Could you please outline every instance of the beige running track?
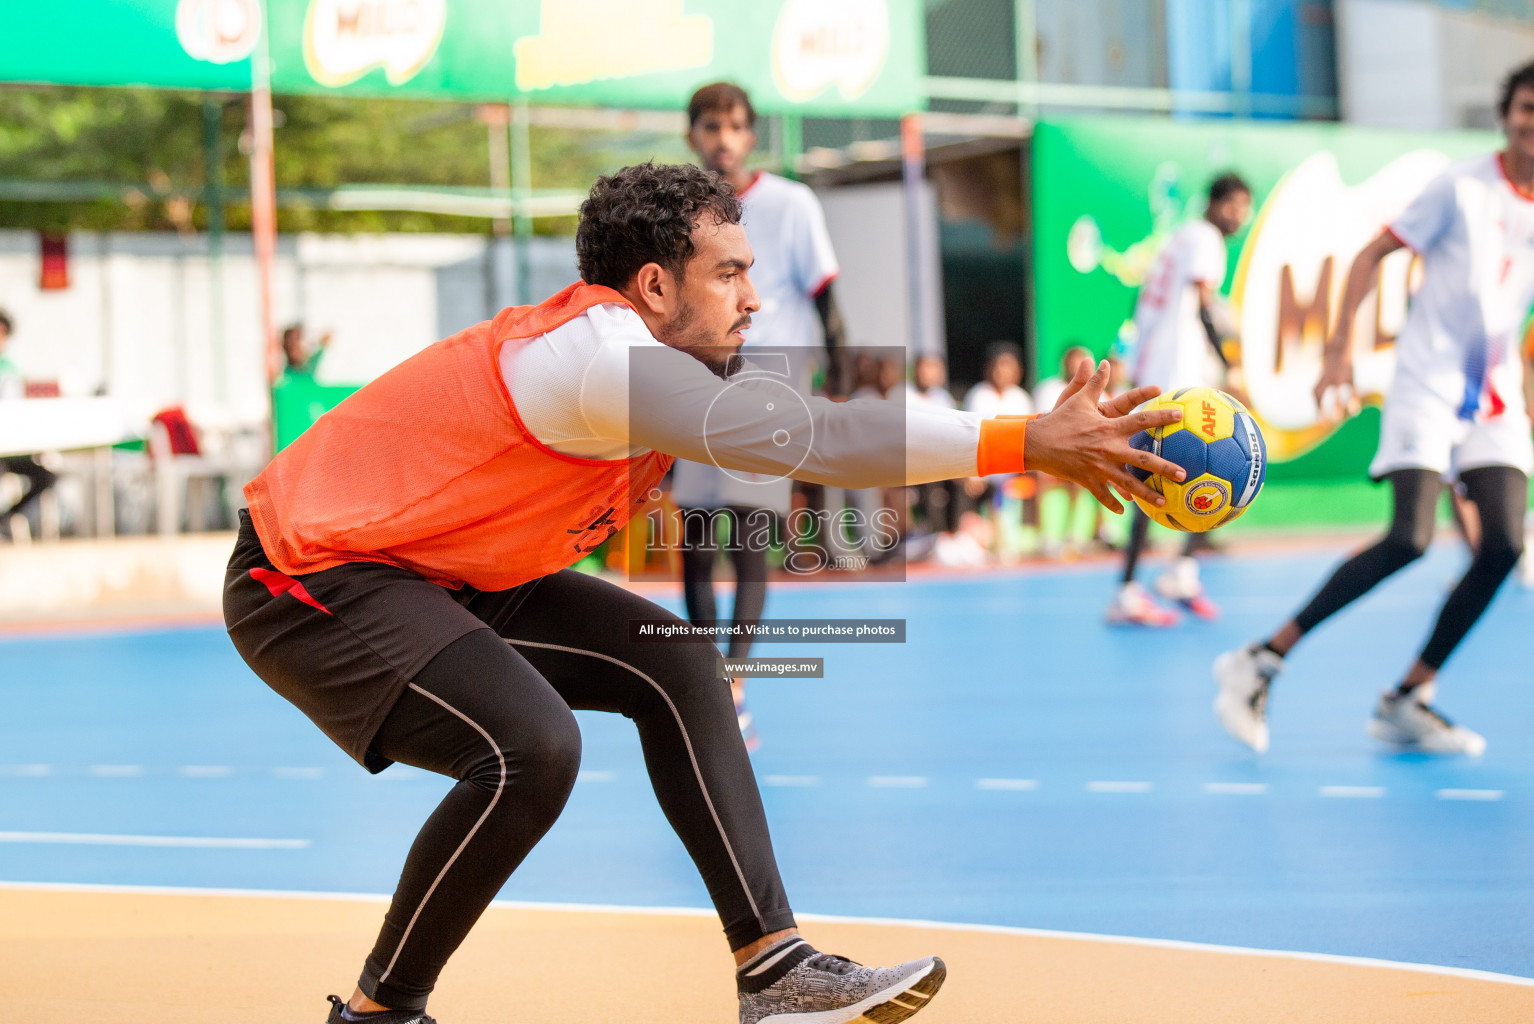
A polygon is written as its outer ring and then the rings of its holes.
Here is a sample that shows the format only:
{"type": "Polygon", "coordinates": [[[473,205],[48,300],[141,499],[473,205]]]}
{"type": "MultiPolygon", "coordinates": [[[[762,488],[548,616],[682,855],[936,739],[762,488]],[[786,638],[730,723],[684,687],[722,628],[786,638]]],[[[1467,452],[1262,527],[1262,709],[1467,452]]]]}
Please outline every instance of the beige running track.
{"type": "MultiPolygon", "coordinates": [[[[320,1024],[326,1017],[325,993],[348,994],[383,911],[381,902],[354,899],[0,888],[0,1017],[28,1024],[222,1024],[320,1024]]],[[[918,1020],[923,1024],[1504,1024],[1534,1023],[1534,986],[1398,968],[1072,938],[890,924],[811,921],[803,929],[816,945],[868,963],[888,963],[936,952],[949,964],[948,983],[918,1020]]],[[[730,962],[716,920],[704,915],[494,907],[488,912],[445,972],[429,1011],[445,1024],[729,1024],[736,1019],[730,962]]]]}

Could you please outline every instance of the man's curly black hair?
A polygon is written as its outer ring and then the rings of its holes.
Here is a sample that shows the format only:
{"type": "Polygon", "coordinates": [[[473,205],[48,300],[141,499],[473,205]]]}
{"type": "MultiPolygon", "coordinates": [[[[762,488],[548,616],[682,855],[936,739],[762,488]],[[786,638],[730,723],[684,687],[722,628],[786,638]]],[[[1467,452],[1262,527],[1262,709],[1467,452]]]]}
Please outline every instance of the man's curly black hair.
{"type": "Polygon", "coordinates": [[[1534,61],[1511,70],[1503,80],[1498,103],[1498,114],[1505,121],[1510,113],[1514,93],[1521,88],[1534,89],[1534,61]]]}
{"type": "Polygon", "coordinates": [[[740,223],[742,207],[732,187],[719,175],[692,165],[659,165],[648,161],[599,178],[582,204],[576,238],[576,249],[581,278],[588,283],[621,289],[644,264],[655,262],[680,279],[694,251],[692,232],[700,217],[712,217],[712,224],[740,223]]]}

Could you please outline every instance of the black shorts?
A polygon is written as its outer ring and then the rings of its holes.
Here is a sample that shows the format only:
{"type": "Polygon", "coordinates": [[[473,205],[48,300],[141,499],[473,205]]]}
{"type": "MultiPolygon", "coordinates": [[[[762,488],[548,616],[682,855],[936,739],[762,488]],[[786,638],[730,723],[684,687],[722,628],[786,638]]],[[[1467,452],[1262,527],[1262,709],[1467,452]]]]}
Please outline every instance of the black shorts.
{"type": "Polygon", "coordinates": [[[408,683],[444,648],[473,630],[488,626],[499,633],[538,580],[504,591],[481,591],[467,585],[456,591],[430,582],[409,570],[379,563],[351,563],[313,573],[288,576],[277,571],[264,551],[247,511],[241,510],[238,539],[225,578],[223,605],[226,625],[234,645],[255,672],[368,770],[377,773],[393,763],[368,749],[374,735],[408,683]]]}

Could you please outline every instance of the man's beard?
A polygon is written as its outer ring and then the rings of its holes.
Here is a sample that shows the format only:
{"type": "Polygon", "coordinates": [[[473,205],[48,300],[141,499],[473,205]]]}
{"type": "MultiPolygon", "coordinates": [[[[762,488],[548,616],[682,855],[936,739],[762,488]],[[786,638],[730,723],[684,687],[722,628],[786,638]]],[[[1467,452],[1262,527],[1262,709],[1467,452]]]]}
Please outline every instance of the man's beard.
{"type": "Polygon", "coordinates": [[[696,311],[689,305],[684,304],[678,310],[675,316],[663,325],[663,331],[669,344],[688,353],[701,362],[713,373],[722,379],[727,378],[732,359],[739,347],[727,343],[730,334],[750,326],[751,320],[749,315],[742,317],[733,324],[723,340],[706,337],[697,323],[696,311]]]}

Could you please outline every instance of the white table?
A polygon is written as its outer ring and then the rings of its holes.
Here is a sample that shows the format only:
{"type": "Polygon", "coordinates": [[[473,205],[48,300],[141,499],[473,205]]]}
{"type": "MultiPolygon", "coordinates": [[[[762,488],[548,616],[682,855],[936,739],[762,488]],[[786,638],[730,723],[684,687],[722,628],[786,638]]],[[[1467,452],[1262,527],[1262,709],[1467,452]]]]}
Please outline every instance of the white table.
{"type": "Polygon", "coordinates": [[[0,457],[51,451],[94,449],[96,453],[95,507],[97,536],[109,536],[115,531],[111,446],[120,442],[144,438],[148,424],[133,416],[123,402],[111,397],[47,398],[0,400],[0,457]]]}

